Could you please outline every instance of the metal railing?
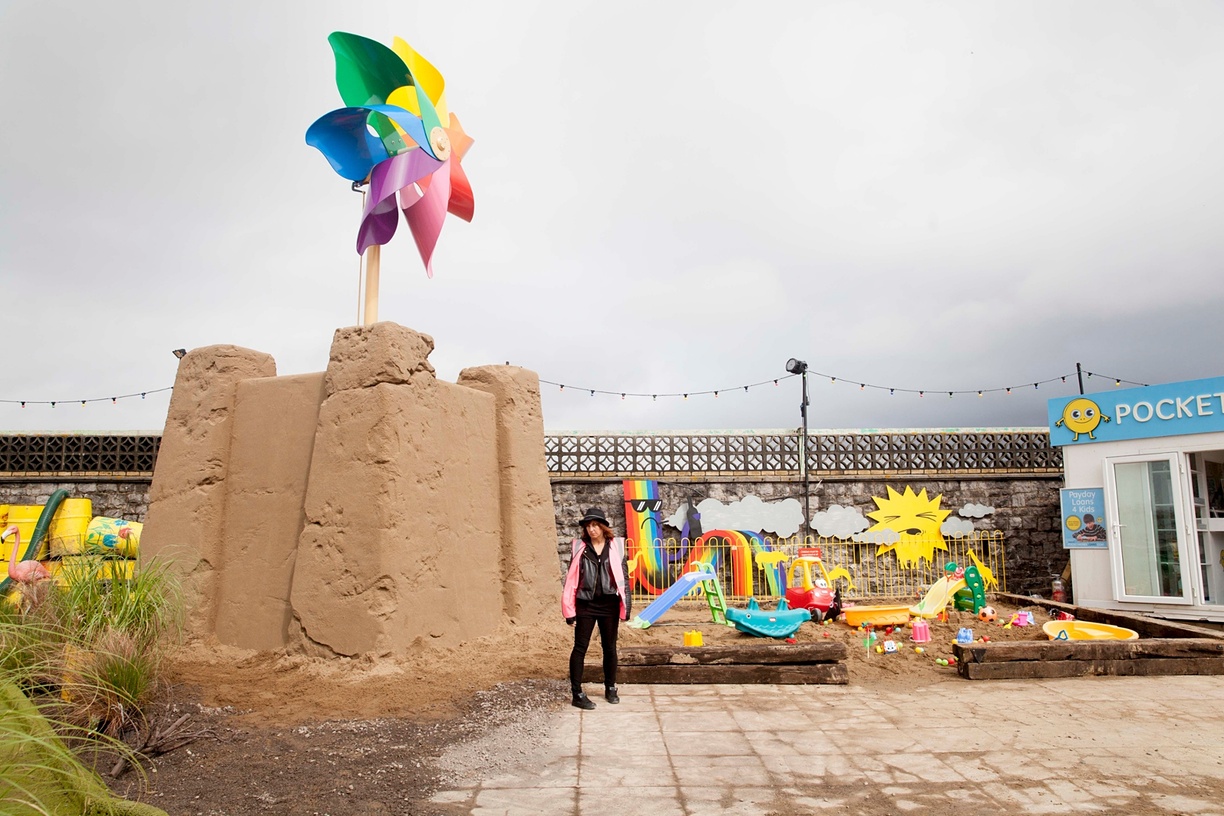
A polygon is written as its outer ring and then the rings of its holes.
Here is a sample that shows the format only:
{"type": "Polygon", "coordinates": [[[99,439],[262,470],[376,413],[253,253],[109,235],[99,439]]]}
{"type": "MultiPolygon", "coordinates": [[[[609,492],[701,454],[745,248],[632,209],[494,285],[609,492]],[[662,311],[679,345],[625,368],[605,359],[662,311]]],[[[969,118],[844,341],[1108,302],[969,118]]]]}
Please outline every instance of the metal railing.
{"type": "Polygon", "coordinates": [[[101,475],[152,476],[161,439],[161,434],[104,434],[65,433],[61,434],[0,434],[0,473],[9,476],[62,476],[101,475]]]}
{"type": "MultiPolygon", "coordinates": [[[[629,577],[636,610],[640,611],[674,583],[696,560],[712,564],[728,601],[740,606],[753,596],[762,604],[782,597],[789,583],[788,565],[799,553],[799,548],[819,547],[823,564],[830,573],[839,568],[849,572],[851,586],[838,579],[844,599],[915,599],[943,575],[949,561],[963,567],[979,566],[989,591],[1006,591],[1004,535],[1001,531],[978,531],[963,537],[917,540],[920,551],[931,551],[932,560],[922,559],[913,565],[901,566],[894,551],[880,552],[880,544],[799,535],[782,539],[709,536],[695,549],[687,539],[653,539],[648,554],[641,554],[629,577]],[[759,554],[781,552],[786,558],[775,566],[769,564],[776,556],[760,558],[759,554]]],[[[629,542],[630,557],[639,554],[637,542],[629,542]]],[[[701,598],[700,589],[695,589],[688,597],[701,598]]]]}
{"type": "MultiPolygon", "coordinates": [[[[811,432],[808,442],[807,463],[811,476],[905,473],[974,474],[993,473],[1052,474],[1061,472],[1061,450],[1051,447],[1046,429],[990,429],[986,430],[936,430],[811,432]]],[[[793,475],[800,474],[801,438],[798,432],[737,433],[615,434],[550,434],[545,437],[546,460],[551,475],[577,477],[685,474],[690,473],[741,475],[793,475]]]]}
{"type": "MultiPolygon", "coordinates": [[[[814,431],[809,437],[807,463],[811,476],[905,474],[1056,474],[1061,472],[1061,450],[1050,446],[1046,429],[988,429],[982,430],[814,431]]],[[[797,476],[800,472],[801,438],[797,431],[771,431],[765,432],[713,433],[585,434],[555,433],[544,436],[547,468],[552,477],[623,477],[673,474],[797,476]]],[[[160,434],[0,434],[0,475],[33,476],[102,474],[152,475],[161,439],[160,434]]]]}

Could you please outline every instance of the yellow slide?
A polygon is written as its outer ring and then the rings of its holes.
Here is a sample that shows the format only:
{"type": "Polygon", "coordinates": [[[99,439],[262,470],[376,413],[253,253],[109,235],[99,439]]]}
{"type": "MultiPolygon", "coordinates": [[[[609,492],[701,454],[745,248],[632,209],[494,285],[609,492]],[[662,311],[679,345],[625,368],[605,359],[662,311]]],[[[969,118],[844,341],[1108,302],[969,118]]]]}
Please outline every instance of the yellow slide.
{"type": "Polygon", "coordinates": [[[909,609],[911,615],[929,619],[935,617],[943,611],[956,592],[967,586],[966,581],[962,578],[943,577],[934,583],[920,602],[909,609]]]}

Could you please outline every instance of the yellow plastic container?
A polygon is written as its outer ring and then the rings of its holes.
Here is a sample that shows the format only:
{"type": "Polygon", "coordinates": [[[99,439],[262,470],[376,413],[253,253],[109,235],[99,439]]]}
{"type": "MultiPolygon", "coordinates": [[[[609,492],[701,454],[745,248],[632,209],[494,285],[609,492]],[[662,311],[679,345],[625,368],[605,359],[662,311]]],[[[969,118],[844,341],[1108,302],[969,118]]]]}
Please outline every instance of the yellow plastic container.
{"type": "Polygon", "coordinates": [[[1139,637],[1137,632],[1128,628],[1100,623],[1072,620],[1067,621],[1059,620],[1050,620],[1043,625],[1043,630],[1051,640],[1133,640],[1139,637]]]}
{"type": "Polygon", "coordinates": [[[85,535],[85,551],[110,556],[122,556],[128,558],[136,558],[139,553],[139,543],[143,528],[143,523],[105,517],[95,517],[89,523],[85,535]],[[126,540],[118,534],[124,527],[130,531],[126,540]]]}
{"type": "Polygon", "coordinates": [[[53,558],[84,553],[86,533],[92,517],[92,501],[87,498],[67,498],[62,501],[53,518],[48,531],[50,551],[53,558]]]}
{"type": "MultiPolygon", "coordinates": [[[[21,554],[24,555],[25,549],[32,538],[35,527],[43,509],[42,505],[10,505],[7,522],[5,526],[14,525],[18,526],[21,543],[21,554]]],[[[7,559],[12,551],[12,539],[5,541],[3,557],[7,559]]],[[[45,557],[45,547],[40,554],[45,557]]]]}
{"type": "Polygon", "coordinates": [[[65,556],[62,560],[48,562],[47,566],[55,581],[62,587],[83,579],[98,581],[113,580],[129,580],[133,577],[137,561],[122,559],[102,559],[97,556],[81,555],[65,556]]]}

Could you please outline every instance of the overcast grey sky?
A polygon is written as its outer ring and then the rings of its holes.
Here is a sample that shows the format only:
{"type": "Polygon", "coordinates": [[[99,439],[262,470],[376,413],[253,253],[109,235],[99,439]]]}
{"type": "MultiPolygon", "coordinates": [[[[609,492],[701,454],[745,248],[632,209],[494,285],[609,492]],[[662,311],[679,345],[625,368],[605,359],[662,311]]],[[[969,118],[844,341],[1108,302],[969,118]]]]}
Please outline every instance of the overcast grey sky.
{"type": "Polygon", "coordinates": [[[0,430],[161,430],[168,396],[79,405],[81,400],[159,389],[174,383],[174,348],[234,343],[273,354],[281,374],[323,370],[334,329],[356,323],[358,197],[303,138],[309,123],[340,104],[327,34],[342,29],[388,43],[398,34],[436,64],[447,80],[447,99],[476,143],[464,161],[476,198],[474,223],[447,219],[429,281],[405,227],[383,251],[380,317],[433,335],[438,376],[454,381],[462,367],[510,361],[570,387],[543,386],[547,429],[782,428],[799,424],[797,379],[745,391],[735,387],[781,377],[791,356],[830,376],[810,380],[812,428],[1044,426],[1046,398],[1072,393],[1074,378],[1033,389],[1031,383],[1085,369],[1143,383],[1224,375],[1224,150],[1224,6],[1216,2],[783,2],[351,2],[0,2],[0,296],[6,308],[0,399],[59,400],[59,406],[0,404],[0,430]],[[582,388],[660,394],[721,389],[719,398],[589,396],[582,388]],[[928,392],[926,396],[860,388],[861,382],[928,392]],[[1028,384],[1012,394],[946,394],[1028,384]]]}

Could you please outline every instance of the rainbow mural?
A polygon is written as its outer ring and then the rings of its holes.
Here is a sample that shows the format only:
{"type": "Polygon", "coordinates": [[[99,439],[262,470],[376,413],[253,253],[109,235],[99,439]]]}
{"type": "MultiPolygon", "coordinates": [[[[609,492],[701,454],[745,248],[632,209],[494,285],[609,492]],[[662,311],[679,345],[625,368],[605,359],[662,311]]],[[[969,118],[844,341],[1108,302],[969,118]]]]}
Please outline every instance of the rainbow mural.
{"type": "MultiPolygon", "coordinates": [[[[755,531],[714,530],[704,534],[693,543],[684,571],[689,571],[697,563],[708,564],[721,574],[729,571],[730,583],[730,594],[747,597],[754,594],[755,553],[771,551],[768,545],[755,531]],[[727,547],[717,543],[726,540],[727,547]],[[722,563],[729,556],[730,564],[722,563]]],[[[760,567],[767,588],[770,595],[782,595],[785,591],[785,570],[778,564],[760,567]]]]}
{"type": "Polygon", "coordinates": [[[636,558],[635,566],[629,576],[631,590],[636,585],[652,595],[662,594],[671,584],[673,579],[668,568],[668,557],[662,541],[661,501],[658,494],[658,485],[654,480],[642,479],[627,479],[622,481],[626,524],[625,535],[628,557],[632,560],[636,558]]]}
{"type": "MultiPolygon", "coordinates": [[[[682,536],[677,552],[674,539],[662,539],[662,506],[656,481],[648,479],[625,479],[623,483],[626,526],[625,535],[629,559],[637,559],[630,575],[630,585],[652,595],[660,595],[671,586],[676,576],[689,571],[698,563],[708,564],[723,577],[724,585],[729,587],[731,594],[747,597],[753,595],[758,573],[769,595],[782,596],[786,588],[786,569],[779,563],[756,566],[755,554],[773,551],[770,545],[755,531],[733,530],[715,530],[701,534],[694,540],[682,536]]],[[[694,520],[694,531],[701,530],[694,520]]]]}

